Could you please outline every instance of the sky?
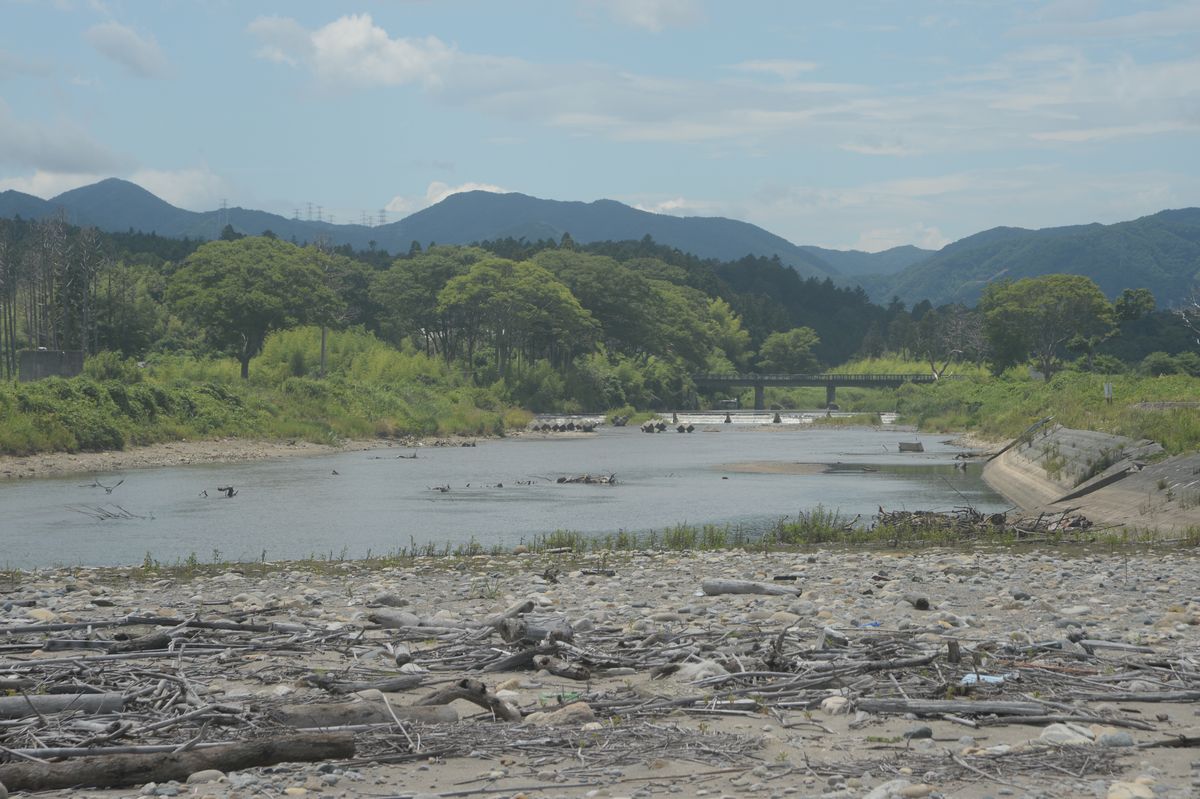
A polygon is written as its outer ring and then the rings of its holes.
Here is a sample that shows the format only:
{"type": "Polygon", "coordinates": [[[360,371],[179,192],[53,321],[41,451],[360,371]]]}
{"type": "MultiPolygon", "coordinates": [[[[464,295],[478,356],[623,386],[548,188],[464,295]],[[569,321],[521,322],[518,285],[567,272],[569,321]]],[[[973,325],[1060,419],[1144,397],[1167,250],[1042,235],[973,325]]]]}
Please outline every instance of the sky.
{"type": "Polygon", "coordinates": [[[175,205],[196,211],[238,206],[343,223],[395,221],[459,190],[482,189],[571,201],[616,200],[645,210],[684,216],[723,216],[754,223],[797,244],[876,251],[907,243],[932,249],[993,226],[1041,227],[1132,219],[1166,209],[1200,205],[1200,1],[1080,0],[902,0],[845,2],[808,0],[321,0],[0,0],[0,187],[46,197],[108,177],[130,179],[175,205]]]}

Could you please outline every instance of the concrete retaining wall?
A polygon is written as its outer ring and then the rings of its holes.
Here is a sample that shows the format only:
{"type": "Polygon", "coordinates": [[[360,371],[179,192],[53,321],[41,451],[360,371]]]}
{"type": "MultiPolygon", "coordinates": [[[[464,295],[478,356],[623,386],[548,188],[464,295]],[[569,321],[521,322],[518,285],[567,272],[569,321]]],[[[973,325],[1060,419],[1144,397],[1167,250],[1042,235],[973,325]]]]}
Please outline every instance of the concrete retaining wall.
{"type": "Polygon", "coordinates": [[[80,351],[34,350],[24,350],[19,353],[19,380],[24,383],[55,376],[67,378],[79,375],[83,369],[84,353],[80,351]]]}

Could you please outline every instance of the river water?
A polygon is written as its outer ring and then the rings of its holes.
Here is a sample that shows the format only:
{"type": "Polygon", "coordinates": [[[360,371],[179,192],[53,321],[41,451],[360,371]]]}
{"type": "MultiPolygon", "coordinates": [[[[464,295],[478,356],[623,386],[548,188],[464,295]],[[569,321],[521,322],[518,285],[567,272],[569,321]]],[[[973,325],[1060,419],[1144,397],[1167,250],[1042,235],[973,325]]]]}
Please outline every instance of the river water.
{"type": "Polygon", "coordinates": [[[140,564],[146,554],[166,564],[189,558],[246,560],[379,555],[433,542],[438,548],[471,542],[512,546],[559,529],[601,535],[622,530],[644,532],[683,523],[739,525],[750,532],[816,507],[868,520],[879,508],[947,510],[968,504],[982,511],[1003,510],[1008,504],[982,482],[977,463],[963,471],[953,468],[957,447],[923,436],[924,453],[898,453],[897,443],[914,440],[914,434],[889,427],[840,429],[814,425],[711,424],[700,420],[695,433],[646,435],[634,428],[602,428],[595,436],[483,440],[475,447],[421,448],[415,460],[395,457],[411,451],[393,449],[233,464],[161,468],[97,475],[106,486],[125,479],[111,494],[92,484],[94,475],[0,482],[0,567],[140,564]],[[617,485],[558,484],[558,476],[616,474],[617,485]],[[234,485],[237,495],[224,499],[215,489],[234,485]],[[95,519],[98,509],[132,518],[95,519]]]}

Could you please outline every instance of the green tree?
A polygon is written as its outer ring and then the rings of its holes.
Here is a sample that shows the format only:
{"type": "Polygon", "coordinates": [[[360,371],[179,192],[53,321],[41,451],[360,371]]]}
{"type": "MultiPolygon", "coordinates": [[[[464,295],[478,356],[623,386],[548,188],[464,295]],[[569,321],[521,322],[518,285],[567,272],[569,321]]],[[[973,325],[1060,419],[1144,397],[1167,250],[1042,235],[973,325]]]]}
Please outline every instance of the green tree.
{"type": "Polygon", "coordinates": [[[1151,291],[1145,288],[1131,289],[1123,289],[1121,294],[1114,303],[1114,308],[1117,320],[1121,322],[1136,321],[1156,310],[1156,301],[1151,291]]]}
{"type": "Polygon", "coordinates": [[[708,329],[712,333],[713,345],[736,369],[740,369],[750,357],[750,334],[742,328],[742,321],[725,300],[717,297],[708,301],[708,329]]]}
{"type": "Polygon", "coordinates": [[[759,349],[758,368],[765,373],[790,374],[801,374],[815,371],[819,365],[813,353],[813,349],[819,342],[819,338],[813,329],[806,327],[798,327],[785,332],[776,332],[768,335],[759,349]]]}
{"type": "Polygon", "coordinates": [[[438,305],[439,294],[451,279],[467,273],[472,265],[492,256],[484,250],[472,247],[435,246],[423,253],[418,246],[409,257],[397,260],[391,268],[374,276],[370,288],[371,298],[378,308],[379,329],[384,338],[395,344],[411,336],[430,356],[440,352],[447,361],[455,355],[450,337],[452,333],[451,322],[438,305]]]}
{"type": "Polygon", "coordinates": [[[1015,364],[1022,357],[1032,357],[1048,380],[1057,368],[1060,354],[1072,340],[1104,337],[1113,329],[1114,309],[1092,279],[1080,275],[1052,274],[1006,283],[993,283],[985,289],[980,304],[997,368],[1015,364]]]}
{"type": "Polygon", "coordinates": [[[232,353],[240,362],[242,379],[248,378],[250,361],[261,349],[266,336],[272,331],[306,323],[331,324],[340,309],[340,301],[328,286],[320,262],[324,255],[313,247],[301,248],[287,242],[259,237],[246,237],[231,241],[215,241],[203,245],[185,260],[168,284],[167,299],[177,314],[201,327],[209,344],[217,349],[232,353]]]}

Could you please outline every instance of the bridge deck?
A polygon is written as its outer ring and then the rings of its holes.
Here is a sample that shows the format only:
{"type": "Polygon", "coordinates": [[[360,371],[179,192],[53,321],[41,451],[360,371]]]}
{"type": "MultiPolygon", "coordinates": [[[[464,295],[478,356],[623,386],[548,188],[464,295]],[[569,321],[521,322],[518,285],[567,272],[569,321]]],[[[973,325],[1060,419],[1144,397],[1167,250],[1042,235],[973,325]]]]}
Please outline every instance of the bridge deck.
{"type": "Polygon", "coordinates": [[[692,375],[697,385],[721,386],[746,386],[769,385],[794,386],[894,386],[908,382],[917,383],[932,383],[938,380],[930,373],[906,374],[839,374],[831,373],[809,374],[765,374],[743,373],[709,373],[692,375]]]}
{"type": "Polygon", "coordinates": [[[910,374],[835,374],[831,373],[811,374],[732,374],[708,373],[693,375],[693,380],[698,387],[710,388],[752,386],[755,390],[755,410],[762,410],[765,406],[765,387],[770,386],[787,386],[791,387],[822,386],[826,387],[826,407],[835,407],[836,387],[898,387],[905,383],[934,383],[939,379],[930,373],[910,374]]]}

